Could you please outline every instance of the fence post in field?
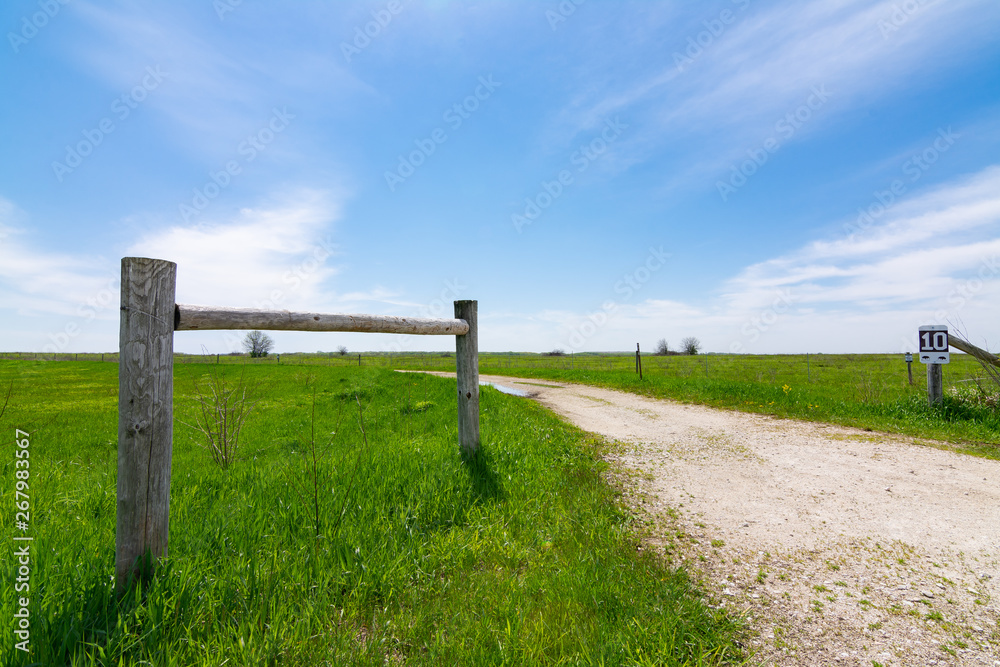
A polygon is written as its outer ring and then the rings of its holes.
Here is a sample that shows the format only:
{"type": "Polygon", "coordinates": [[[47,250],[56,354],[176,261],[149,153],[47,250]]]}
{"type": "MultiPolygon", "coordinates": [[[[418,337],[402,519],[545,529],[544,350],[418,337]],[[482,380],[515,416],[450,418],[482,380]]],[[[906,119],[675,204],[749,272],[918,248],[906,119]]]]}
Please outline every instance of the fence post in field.
{"type": "Polygon", "coordinates": [[[459,444],[466,454],[474,455],[480,448],[478,364],[477,301],[455,301],[456,319],[416,318],[355,314],[329,314],[183,305],[175,303],[176,264],[163,260],[128,257],[122,259],[119,365],[119,406],[115,581],[119,596],[136,579],[145,580],[152,574],[156,561],[167,554],[169,527],[169,503],[172,450],[173,338],[175,331],[198,330],[255,330],[333,331],[456,336],[459,444]]]}
{"type": "Polygon", "coordinates": [[[477,454],[480,444],[479,404],[478,335],[477,312],[477,301],[473,300],[454,301],[455,318],[465,320],[470,328],[466,334],[456,336],[456,365],[458,408],[458,422],[459,444],[466,454],[477,454]]]}
{"type": "Polygon", "coordinates": [[[175,299],[176,265],[170,261],[128,257],[122,259],[119,365],[119,409],[115,581],[120,595],[135,576],[144,577],[150,573],[154,561],[167,553],[170,480],[172,449],[173,338],[175,323],[175,299]]]}

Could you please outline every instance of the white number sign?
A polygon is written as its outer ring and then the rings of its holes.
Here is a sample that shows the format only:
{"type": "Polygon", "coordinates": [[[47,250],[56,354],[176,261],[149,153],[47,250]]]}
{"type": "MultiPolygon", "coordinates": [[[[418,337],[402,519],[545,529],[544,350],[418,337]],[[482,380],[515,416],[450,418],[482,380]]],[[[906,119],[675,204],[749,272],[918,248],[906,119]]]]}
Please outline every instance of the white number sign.
{"type": "Polygon", "coordinates": [[[947,326],[941,325],[926,325],[919,327],[918,333],[919,339],[919,354],[921,362],[927,364],[950,364],[949,337],[947,326]]]}

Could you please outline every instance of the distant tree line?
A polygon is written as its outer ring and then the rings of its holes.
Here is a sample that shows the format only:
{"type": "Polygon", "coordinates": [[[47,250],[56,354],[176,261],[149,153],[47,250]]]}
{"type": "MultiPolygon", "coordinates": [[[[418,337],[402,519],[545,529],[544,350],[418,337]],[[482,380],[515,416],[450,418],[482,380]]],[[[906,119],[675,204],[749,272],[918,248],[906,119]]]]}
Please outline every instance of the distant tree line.
{"type": "Polygon", "coordinates": [[[660,339],[655,346],[655,354],[661,356],[686,354],[684,355],[696,355],[701,350],[702,346],[699,340],[694,337],[686,337],[681,342],[679,350],[675,351],[670,349],[667,339],[660,339]]]}

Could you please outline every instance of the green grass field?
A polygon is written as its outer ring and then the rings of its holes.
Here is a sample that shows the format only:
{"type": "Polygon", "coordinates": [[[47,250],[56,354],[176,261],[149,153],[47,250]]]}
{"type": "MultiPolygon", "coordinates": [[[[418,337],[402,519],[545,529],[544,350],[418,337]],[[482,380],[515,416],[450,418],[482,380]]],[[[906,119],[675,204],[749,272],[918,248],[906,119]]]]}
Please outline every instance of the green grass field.
{"type": "Polygon", "coordinates": [[[153,581],[118,600],[113,589],[117,418],[117,365],[93,360],[58,362],[0,360],[0,386],[13,392],[0,426],[8,443],[2,463],[4,498],[0,615],[2,664],[75,665],[203,665],[480,664],[708,665],[740,663],[739,623],[708,606],[686,574],[638,547],[636,530],[603,477],[602,444],[565,425],[533,403],[482,389],[482,452],[476,461],[463,461],[456,443],[454,380],[392,372],[371,357],[360,367],[343,359],[292,358],[249,365],[178,363],[175,369],[175,426],[170,515],[170,550],[153,581]],[[181,423],[195,421],[194,385],[218,371],[233,382],[243,371],[261,399],[244,432],[240,458],[223,471],[199,443],[198,432],[181,423]],[[30,432],[30,529],[24,534],[14,524],[15,428],[30,432]],[[30,591],[15,593],[14,535],[31,535],[30,591]],[[13,649],[16,597],[29,596],[31,657],[13,649]]]}
{"type": "MultiPolygon", "coordinates": [[[[913,362],[914,386],[910,386],[903,355],[749,355],[643,356],[643,380],[636,375],[634,355],[582,355],[564,356],[483,354],[480,359],[480,372],[585,383],[651,396],[763,414],[839,424],[911,436],[918,440],[937,439],[951,443],[954,449],[978,456],[1000,459],[1000,408],[995,384],[992,401],[980,395],[976,379],[984,376],[980,365],[968,355],[952,354],[952,363],[944,367],[945,399],[940,407],[931,408],[927,402],[925,365],[913,362]]],[[[436,355],[410,355],[378,360],[398,368],[454,370],[454,360],[436,355]]]]}

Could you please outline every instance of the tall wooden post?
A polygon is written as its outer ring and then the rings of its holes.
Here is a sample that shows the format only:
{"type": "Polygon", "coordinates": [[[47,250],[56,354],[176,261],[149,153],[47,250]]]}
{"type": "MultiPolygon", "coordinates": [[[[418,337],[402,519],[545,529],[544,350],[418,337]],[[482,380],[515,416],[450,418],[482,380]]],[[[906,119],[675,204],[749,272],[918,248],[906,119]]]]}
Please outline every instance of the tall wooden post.
{"type": "Polygon", "coordinates": [[[456,349],[458,409],[458,429],[460,446],[468,454],[477,454],[480,445],[479,403],[478,334],[477,311],[477,301],[473,300],[454,301],[455,318],[465,320],[470,327],[466,334],[456,336],[456,349]]]}
{"type": "Polygon", "coordinates": [[[927,387],[929,404],[934,405],[943,401],[943,389],[942,364],[927,364],[927,387]]]}
{"type": "Polygon", "coordinates": [[[162,260],[126,257],[122,259],[119,370],[119,412],[115,584],[120,595],[136,576],[144,578],[151,574],[154,561],[167,553],[170,481],[172,446],[173,336],[175,325],[175,298],[176,264],[162,260]]]}

